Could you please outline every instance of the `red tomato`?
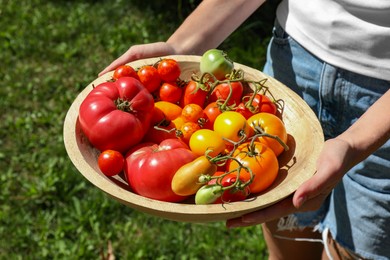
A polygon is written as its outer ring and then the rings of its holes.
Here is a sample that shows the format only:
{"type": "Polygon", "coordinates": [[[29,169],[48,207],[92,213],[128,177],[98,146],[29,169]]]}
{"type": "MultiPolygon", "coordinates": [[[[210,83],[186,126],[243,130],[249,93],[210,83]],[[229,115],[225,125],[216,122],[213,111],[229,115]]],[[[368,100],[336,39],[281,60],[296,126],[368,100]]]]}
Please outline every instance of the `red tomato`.
{"type": "Polygon", "coordinates": [[[159,94],[160,100],[169,102],[174,103],[178,103],[180,100],[182,95],[183,89],[180,87],[174,82],[164,82],[159,89],[159,94]]]}
{"type": "Polygon", "coordinates": [[[224,101],[228,99],[229,99],[227,103],[229,105],[238,105],[241,101],[241,100],[243,93],[244,88],[241,82],[237,81],[238,82],[222,83],[220,84],[215,87],[210,97],[210,101],[213,102],[220,100],[224,101]]]}
{"type": "Polygon", "coordinates": [[[107,176],[113,176],[118,174],[123,171],[124,162],[124,158],[122,154],[120,152],[112,150],[105,150],[99,155],[98,160],[98,165],[101,172],[107,176]]]}
{"type": "Polygon", "coordinates": [[[168,82],[172,82],[176,81],[179,77],[181,73],[180,66],[179,68],[179,64],[176,60],[167,58],[162,60],[158,63],[157,70],[159,75],[162,80],[168,82]]]}
{"type": "Polygon", "coordinates": [[[140,142],[144,136],[150,125],[154,103],[152,95],[147,90],[137,79],[129,77],[123,77],[114,82],[105,82],[97,86],[89,93],[80,106],[79,113],[79,121],[82,130],[92,145],[101,151],[112,149],[124,153],[134,145],[140,142]]]}
{"type": "Polygon", "coordinates": [[[240,113],[245,116],[244,117],[248,119],[248,118],[257,113],[263,112],[273,114],[275,115],[277,111],[277,107],[275,103],[271,101],[271,99],[265,95],[261,94],[257,94],[253,97],[252,102],[250,102],[253,94],[249,95],[247,95],[242,98],[242,101],[235,110],[240,113]]]}
{"type": "Polygon", "coordinates": [[[122,65],[118,67],[117,67],[114,72],[113,75],[113,79],[117,80],[118,79],[122,77],[132,77],[138,79],[138,76],[136,71],[129,65],[122,65]]]}
{"type": "Polygon", "coordinates": [[[181,101],[180,102],[180,106],[183,107],[188,104],[196,104],[202,107],[203,109],[208,93],[209,92],[200,88],[200,84],[196,82],[191,80],[191,82],[190,80],[186,86],[185,86],[181,101]]]}
{"type": "Polygon", "coordinates": [[[150,65],[147,65],[140,68],[137,73],[138,77],[141,82],[149,91],[151,93],[155,91],[159,88],[161,83],[161,79],[158,73],[156,68],[150,65]]]}
{"type": "Polygon", "coordinates": [[[124,171],[130,186],[134,192],[142,196],[162,201],[173,202],[181,201],[187,197],[176,195],[172,190],[171,185],[173,177],[176,172],[181,166],[194,160],[195,156],[188,148],[188,146],[178,139],[167,139],[160,143],[159,145],[150,143],[143,144],[129,152],[126,157],[124,171]]]}
{"type": "Polygon", "coordinates": [[[222,112],[216,102],[212,102],[205,107],[204,112],[206,118],[206,122],[204,126],[204,128],[205,128],[213,130],[213,128],[214,122],[218,115],[220,115],[222,112]]]}
{"type": "MultiPolygon", "coordinates": [[[[250,189],[249,186],[241,187],[240,186],[245,182],[244,178],[240,178],[236,185],[232,188],[224,191],[221,197],[221,202],[225,203],[228,202],[232,202],[241,201],[246,199],[250,193],[250,189]]],[[[223,177],[221,183],[223,187],[227,187],[232,185],[236,183],[237,178],[237,174],[232,173],[223,177]]]]}

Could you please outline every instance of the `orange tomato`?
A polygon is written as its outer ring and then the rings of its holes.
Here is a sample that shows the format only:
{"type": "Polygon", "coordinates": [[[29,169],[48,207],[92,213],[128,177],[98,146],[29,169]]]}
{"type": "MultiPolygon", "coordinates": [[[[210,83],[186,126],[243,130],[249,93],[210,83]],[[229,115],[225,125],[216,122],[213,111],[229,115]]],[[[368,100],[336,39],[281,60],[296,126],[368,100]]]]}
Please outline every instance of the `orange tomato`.
{"type": "Polygon", "coordinates": [[[181,115],[182,109],[179,105],[170,102],[164,101],[159,101],[155,102],[155,108],[156,108],[162,111],[165,116],[166,120],[171,121],[175,119],[181,115]]]}
{"type": "MultiPolygon", "coordinates": [[[[248,143],[244,143],[237,147],[237,148],[233,154],[233,157],[237,159],[243,166],[250,168],[254,176],[252,183],[249,186],[251,193],[257,193],[263,191],[269,187],[275,180],[278,174],[279,170],[279,164],[276,156],[272,150],[266,146],[259,142],[254,142],[252,146],[248,145],[248,143]]],[[[228,171],[233,171],[233,173],[238,174],[239,164],[236,160],[231,159],[228,163],[228,171]]],[[[240,178],[243,178],[244,182],[250,180],[251,176],[250,172],[243,168],[239,171],[240,178]]]]}
{"type": "Polygon", "coordinates": [[[204,121],[205,119],[205,115],[203,109],[200,105],[194,104],[189,104],[187,105],[186,105],[182,108],[181,117],[183,117],[184,121],[187,122],[193,122],[198,123],[201,118],[203,118],[204,121]]]}
{"type": "Polygon", "coordinates": [[[193,122],[186,122],[181,126],[182,127],[178,129],[177,134],[180,139],[187,144],[188,144],[192,134],[199,130],[200,130],[200,126],[197,123],[193,122]]]}
{"type": "MultiPolygon", "coordinates": [[[[247,121],[250,127],[254,130],[255,134],[259,132],[263,132],[267,134],[279,137],[282,142],[286,143],[288,137],[285,126],[282,120],[278,116],[268,113],[258,113],[250,117],[247,121]]],[[[257,140],[267,146],[273,150],[276,156],[279,156],[285,149],[277,140],[271,137],[261,136],[257,140]]]]}

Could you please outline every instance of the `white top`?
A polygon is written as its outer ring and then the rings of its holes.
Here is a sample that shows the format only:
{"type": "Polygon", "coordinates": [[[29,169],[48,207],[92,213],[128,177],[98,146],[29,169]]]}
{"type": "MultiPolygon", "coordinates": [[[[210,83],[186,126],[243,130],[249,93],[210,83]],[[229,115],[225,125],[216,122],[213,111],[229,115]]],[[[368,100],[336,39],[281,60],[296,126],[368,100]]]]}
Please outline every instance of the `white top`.
{"type": "Polygon", "coordinates": [[[364,75],[386,80],[390,80],[390,0],[284,0],[279,6],[277,10],[277,19],[286,32],[308,50],[321,59],[332,65],[364,75]]]}

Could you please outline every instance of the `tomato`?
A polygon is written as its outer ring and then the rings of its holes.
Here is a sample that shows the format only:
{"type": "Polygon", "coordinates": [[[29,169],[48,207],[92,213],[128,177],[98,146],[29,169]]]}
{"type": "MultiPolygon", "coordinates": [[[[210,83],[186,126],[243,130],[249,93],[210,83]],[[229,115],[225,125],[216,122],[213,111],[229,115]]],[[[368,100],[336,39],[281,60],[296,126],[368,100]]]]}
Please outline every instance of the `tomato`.
{"type": "Polygon", "coordinates": [[[174,123],[168,121],[168,124],[166,125],[155,126],[151,126],[146,133],[142,141],[142,142],[146,142],[159,143],[167,139],[173,139],[177,138],[176,131],[176,129],[174,123]]]}
{"type": "Polygon", "coordinates": [[[138,70],[137,74],[141,83],[148,89],[150,93],[154,92],[155,91],[159,88],[161,83],[161,79],[156,68],[150,65],[145,65],[138,70]]]}
{"type": "Polygon", "coordinates": [[[134,68],[129,65],[122,65],[118,67],[117,67],[114,72],[113,75],[113,79],[117,80],[118,79],[122,77],[132,77],[138,79],[138,77],[137,73],[134,69],[134,68]]]}
{"type": "Polygon", "coordinates": [[[131,189],[136,193],[145,197],[162,201],[173,202],[181,201],[187,197],[175,194],[172,190],[171,185],[173,177],[177,170],[182,166],[192,161],[197,157],[189,150],[187,145],[177,139],[168,139],[161,142],[159,145],[150,143],[140,145],[127,154],[125,164],[124,171],[131,189]]]}
{"type": "Polygon", "coordinates": [[[201,123],[205,121],[205,115],[202,107],[196,104],[189,104],[185,106],[184,106],[182,110],[181,116],[184,120],[186,122],[190,122],[201,123]]]}
{"type": "Polygon", "coordinates": [[[175,119],[180,116],[182,112],[182,108],[178,105],[170,102],[164,101],[157,101],[154,106],[155,106],[156,109],[158,109],[163,112],[164,115],[166,120],[171,121],[175,119]]]}
{"type": "Polygon", "coordinates": [[[257,113],[263,112],[272,114],[276,114],[277,110],[277,107],[275,103],[271,101],[271,99],[265,95],[261,94],[254,94],[256,95],[250,94],[252,95],[245,95],[242,99],[242,101],[238,106],[235,111],[236,111],[242,114],[247,119],[253,115],[257,113]]]}
{"type": "Polygon", "coordinates": [[[203,205],[210,204],[214,203],[217,199],[221,197],[223,190],[222,192],[222,187],[219,185],[204,185],[196,192],[195,197],[195,204],[198,205],[203,205]]]}
{"type": "Polygon", "coordinates": [[[244,88],[242,83],[238,81],[234,81],[236,82],[230,82],[218,84],[214,89],[210,97],[210,101],[213,102],[218,100],[225,101],[227,100],[227,105],[231,106],[232,105],[238,105],[241,101],[241,100],[243,93],[244,88]]]}
{"type": "Polygon", "coordinates": [[[101,151],[108,150],[115,150],[123,153],[142,140],[150,125],[154,103],[152,95],[147,90],[137,79],[129,77],[123,77],[114,82],[105,82],[100,84],[93,89],[82,102],[79,109],[79,118],[80,126],[85,135],[92,145],[101,151]]]}
{"type": "Polygon", "coordinates": [[[245,181],[245,180],[242,176],[237,182],[237,174],[231,173],[223,177],[221,183],[224,188],[233,186],[232,188],[225,190],[224,191],[221,197],[220,201],[224,203],[229,202],[233,202],[245,200],[249,195],[250,193],[250,189],[248,185],[244,185],[245,181]]]}
{"type": "MultiPolygon", "coordinates": [[[[288,137],[285,126],[282,120],[277,116],[272,114],[266,113],[257,113],[249,118],[247,121],[250,126],[254,131],[256,133],[263,133],[271,135],[276,136],[285,144],[287,141],[288,137]]],[[[285,147],[272,137],[261,136],[258,138],[259,142],[260,142],[266,145],[273,150],[277,157],[288,147],[285,147]]]]}
{"type": "Polygon", "coordinates": [[[220,50],[216,49],[210,49],[203,54],[200,61],[200,70],[202,74],[205,73],[209,73],[213,75],[219,80],[221,80],[225,79],[226,75],[231,73],[233,69],[233,63],[228,57],[226,53],[220,50]]]}
{"type": "Polygon", "coordinates": [[[169,82],[173,82],[177,80],[179,77],[181,73],[180,66],[179,68],[179,64],[176,60],[172,59],[166,58],[160,61],[157,66],[157,71],[163,81],[169,82]]]}
{"type": "Polygon", "coordinates": [[[214,157],[224,152],[226,146],[225,143],[220,134],[214,131],[207,129],[201,129],[192,134],[192,135],[189,142],[190,149],[196,154],[194,155],[200,156],[204,155],[208,150],[210,156],[214,157]]]}
{"type": "Polygon", "coordinates": [[[177,103],[180,101],[182,94],[183,91],[181,87],[180,87],[174,82],[164,82],[159,89],[159,94],[160,100],[169,102],[173,103],[177,103]]]}
{"type": "Polygon", "coordinates": [[[233,111],[227,111],[222,113],[215,119],[214,126],[214,131],[220,134],[226,141],[229,146],[232,142],[236,142],[244,140],[250,136],[252,130],[244,116],[237,112],[233,111]]]}
{"type": "Polygon", "coordinates": [[[124,158],[122,154],[120,152],[112,150],[106,150],[101,153],[100,154],[98,158],[98,164],[99,168],[104,175],[109,176],[113,176],[118,174],[123,171],[124,162],[124,158]]]}
{"type": "Polygon", "coordinates": [[[172,180],[172,190],[177,194],[183,196],[189,196],[195,194],[204,184],[199,181],[199,178],[203,175],[207,175],[211,176],[217,171],[217,166],[213,163],[204,155],[200,156],[193,161],[186,164],[181,167],[175,174],[172,180]]]}
{"type": "Polygon", "coordinates": [[[186,122],[182,124],[182,125],[179,129],[179,131],[176,131],[176,135],[184,142],[187,144],[188,144],[192,134],[199,130],[200,130],[200,125],[194,122],[186,122]]]}
{"type": "Polygon", "coordinates": [[[184,88],[184,92],[183,92],[181,101],[180,102],[180,106],[183,107],[188,104],[196,104],[202,107],[203,108],[206,101],[206,98],[208,94],[207,87],[203,85],[203,86],[199,83],[192,80],[188,82],[184,88]]]}
{"type": "MultiPolygon", "coordinates": [[[[273,183],[277,176],[279,171],[279,166],[278,161],[276,156],[272,150],[266,146],[258,142],[254,142],[253,145],[248,145],[248,143],[244,143],[237,147],[237,148],[233,154],[233,157],[237,159],[242,165],[250,168],[254,176],[252,183],[249,186],[251,193],[257,193],[263,191],[267,188],[273,183]]],[[[228,171],[232,171],[236,175],[238,174],[239,164],[234,160],[230,160],[228,163],[228,171]]],[[[241,168],[239,172],[240,177],[239,178],[245,181],[249,181],[251,177],[250,173],[245,168],[241,168]]]]}
{"type": "Polygon", "coordinates": [[[213,130],[214,120],[215,122],[216,117],[222,113],[222,112],[219,107],[219,105],[215,102],[211,102],[203,110],[205,115],[206,121],[204,125],[204,129],[205,128],[213,130]]]}

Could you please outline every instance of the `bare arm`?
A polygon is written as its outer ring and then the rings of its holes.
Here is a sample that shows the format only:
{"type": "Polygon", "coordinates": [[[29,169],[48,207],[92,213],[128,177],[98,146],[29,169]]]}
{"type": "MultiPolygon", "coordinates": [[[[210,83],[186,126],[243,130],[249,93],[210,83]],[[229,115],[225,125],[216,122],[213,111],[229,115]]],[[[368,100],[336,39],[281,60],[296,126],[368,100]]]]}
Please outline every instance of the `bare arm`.
{"type": "Polygon", "coordinates": [[[233,227],[248,226],[267,222],[287,215],[299,211],[305,211],[318,209],[328,195],[349,169],[366,158],[389,140],[390,136],[390,104],[390,89],[366,111],[352,126],[339,136],[333,139],[327,140],[317,161],[317,173],[311,178],[300,186],[292,197],[285,199],[274,205],[259,211],[245,215],[241,218],[230,220],[226,223],[228,227],[233,227]]]}
{"type": "Polygon", "coordinates": [[[147,58],[175,54],[196,54],[200,55],[208,49],[215,48],[221,43],[258,8],[266,1],[264,0],[204,0],[186,19],[183,23],[171,36],[166,42],[159,42],[147,44],[135,45],[131,46],[124,54],[114,61],[101,72],[98,74],[101,75],[121,65],[137,59],[147,58]]]}

